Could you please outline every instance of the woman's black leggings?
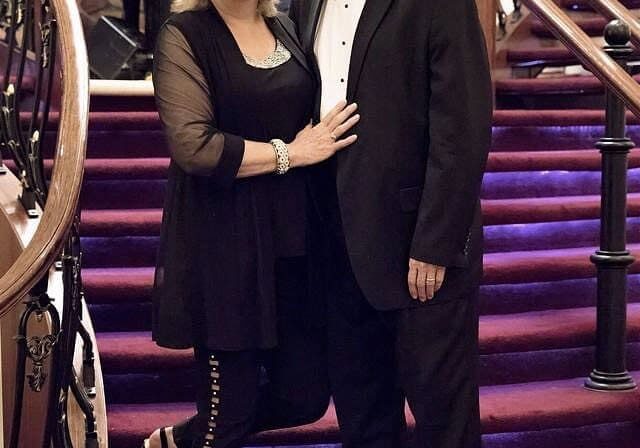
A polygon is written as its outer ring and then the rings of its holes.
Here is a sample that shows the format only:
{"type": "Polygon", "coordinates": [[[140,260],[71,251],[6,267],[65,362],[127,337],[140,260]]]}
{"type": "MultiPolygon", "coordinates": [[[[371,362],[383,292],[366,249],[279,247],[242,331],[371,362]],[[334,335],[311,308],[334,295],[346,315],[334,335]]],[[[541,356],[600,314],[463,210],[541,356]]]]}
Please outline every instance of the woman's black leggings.
{"type": "Polygon", "coordinates": [[[197,414],[174,427],[174,440],[179,448],[235,448],[244,446],[248,436],[258,431],[303,425],[314,422],[325,414],[329,400],[325,338],[325,328],[310,322],[300,315],[300,303],[304,298],[306,282],[305,276],[300,276],[300,270],[292,266],[284,272],[299,274],[285,280],[280,277],[278,292],[278,347],[270,350],[220,351],[198,348],[194,350],[196,362],[196,392],[197,414]]]}

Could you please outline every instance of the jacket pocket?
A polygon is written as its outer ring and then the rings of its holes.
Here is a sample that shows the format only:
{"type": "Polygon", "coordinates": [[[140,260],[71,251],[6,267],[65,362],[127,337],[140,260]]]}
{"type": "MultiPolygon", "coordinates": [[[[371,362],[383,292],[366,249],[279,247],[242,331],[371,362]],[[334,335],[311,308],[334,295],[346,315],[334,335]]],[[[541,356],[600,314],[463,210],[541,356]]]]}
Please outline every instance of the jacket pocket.
{"type": "Polygon", "coordinates": [[[419,186],[409,187],[400,189],[398,194],[400,209],[404,212],[413,212],[418,210],[422,198],[423,186],[419,186]]]}

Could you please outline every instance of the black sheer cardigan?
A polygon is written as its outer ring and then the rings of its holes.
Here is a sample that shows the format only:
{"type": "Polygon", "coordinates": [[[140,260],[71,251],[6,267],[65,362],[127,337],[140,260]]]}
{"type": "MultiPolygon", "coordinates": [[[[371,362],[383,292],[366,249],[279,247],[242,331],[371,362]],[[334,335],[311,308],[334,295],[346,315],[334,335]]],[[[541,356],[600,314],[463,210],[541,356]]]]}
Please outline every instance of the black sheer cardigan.
{"type": "MultiPolygon", "coordinates": [[[[171,158],[153,295],[153,339],[161,346],[179,348],[199,345],[218,350],[239,350],[277,346],[274,265],[278,252],[276,226],[287,225],[278,232],[288,235],[289,255],[298,255],[308,247],[305,172],[293,169],[285,176],[266,175],[243,179],[235,179],[245,151],[244,139],[268,142],[272,137],[290,141],[311,118],[317,85],[297,40],[293,25],[285,15],[267,19],[268,27],[293,55],[288,62],[274,69],[258,69],[247,65],[232,34],[214,7],[210,6],[204,10],[184,12],[171,16],[160,31],[154,58],[154,82],[157,106],[167,135],[171,158]]],[[[308,318],[322,314],[310,302],[308,318]]]]}

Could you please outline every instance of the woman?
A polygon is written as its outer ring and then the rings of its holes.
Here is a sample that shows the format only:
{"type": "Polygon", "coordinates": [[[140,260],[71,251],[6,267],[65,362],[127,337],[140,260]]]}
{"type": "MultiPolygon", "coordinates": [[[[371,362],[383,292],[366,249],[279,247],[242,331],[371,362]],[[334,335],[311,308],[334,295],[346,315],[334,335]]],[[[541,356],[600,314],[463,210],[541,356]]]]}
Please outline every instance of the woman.
{"type": "Polygon", "coordinates": [[[153,298],[153,338],[159,345],[172,348],[195,348],[197,416],[172,428],[157,430],[144,444],[148,447],[241,447],[249,434],[265,429],[307,424],[323,416],[328,403],[321,302],[314,300],[307,282],[315,273],[308,268],[313,218],[306,196],[305,173],[300,168],[321,162],[356,141],[356,135],[344,136],[359,121],[355,105],[338,104],[317,126],[310,125],[317,86],[288,18],[276,14],[274,0],[178,0],[172,5],[175,13],[162,27],[156,46],[153,78],[157,105],[167,135],[172,155],[153,298]]]}

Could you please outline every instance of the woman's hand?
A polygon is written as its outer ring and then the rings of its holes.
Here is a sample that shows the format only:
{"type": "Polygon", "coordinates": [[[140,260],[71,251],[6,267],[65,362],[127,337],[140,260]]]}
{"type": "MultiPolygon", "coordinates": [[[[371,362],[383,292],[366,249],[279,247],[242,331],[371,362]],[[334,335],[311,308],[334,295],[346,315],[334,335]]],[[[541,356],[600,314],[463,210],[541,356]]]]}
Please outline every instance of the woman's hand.
{"type": "Polygon", "coordinates": [[[361,115],[355,114],[357,107],[355,103],[347,106],[346,101],[341,101],[315,126],[309,125],[299,132],[293,142],[287,145],[291,167],[298,167],[312,165],[326,160],[339,151],[354,143],[357,139],[357,135],[351,135],[343,139],[340,138],[359,121],[361,115]]]}

